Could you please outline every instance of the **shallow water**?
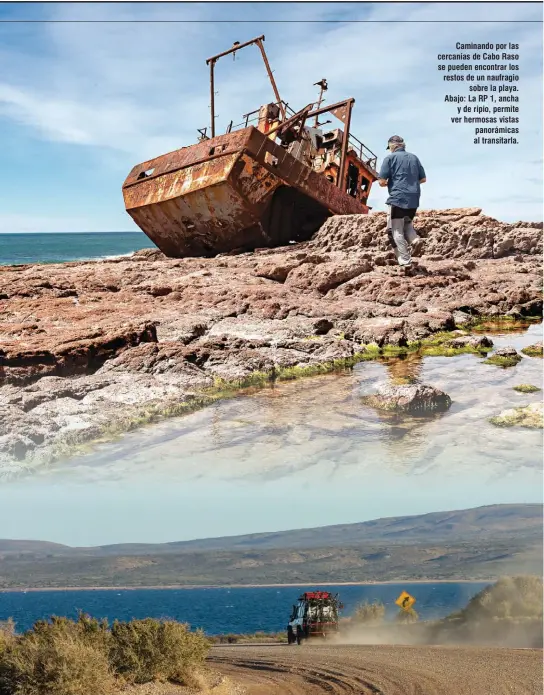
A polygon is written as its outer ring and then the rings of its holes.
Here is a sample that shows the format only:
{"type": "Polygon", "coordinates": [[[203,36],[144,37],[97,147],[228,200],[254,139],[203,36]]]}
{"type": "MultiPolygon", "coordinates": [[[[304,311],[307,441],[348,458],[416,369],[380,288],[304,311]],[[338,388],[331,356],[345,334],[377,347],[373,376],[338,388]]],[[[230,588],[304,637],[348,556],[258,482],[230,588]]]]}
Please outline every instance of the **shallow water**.
{"type": "MultiPolygon", "coordinates": [[[[541,386],[542,359],[524,358],[516,367],[504,369],[484,364],[482,358],[472,355],[363,362],[347,373],[288,382],[225,402],[184,417],[167,420],[124,437],[117,443],[102,446],[92,454],[34,472],[31,478],[2,486],[0,493],[0,536],[20,538],[30,522],[19,517],[16,525],[9,517],[18,503],[31,504],[43,511],[39,528],[31,536],[80,544],[125,541],[159,541],[355,522],[374,518],[472,507],[486,504],[542,501],[542,435],[540,431],[496,428],[486,420],[504,409],[537,401],[542,394],[519,394],[511,387],[526,382],[541,386]],[[448,413],[426,419],[382,414],[362,404],[360,395],[371,392],[377,382],[409,375],[449,393],[454,403],[448,413]]],[[[496,346],[512,345],[519,349],[541,338],[542,325],[533,325],[524,333],[492,336],[496,346]]]]}

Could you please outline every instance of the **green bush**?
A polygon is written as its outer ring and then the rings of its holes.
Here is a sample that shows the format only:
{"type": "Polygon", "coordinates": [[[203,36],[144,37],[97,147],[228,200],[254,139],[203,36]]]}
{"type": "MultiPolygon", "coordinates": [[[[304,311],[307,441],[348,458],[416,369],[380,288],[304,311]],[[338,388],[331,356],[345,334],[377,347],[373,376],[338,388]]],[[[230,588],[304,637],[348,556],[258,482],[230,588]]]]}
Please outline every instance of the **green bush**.
{"type": "Polygon", "coordinates": [[[195,674],[203,664],[210,646],[202,632],[191,632],[186,624],[166,620],[162,621],[148,618],[141,620],[133,620],[129,622],[115,621],[111,629],[112,639],[110,657],[114,671],[132,683],[143,683],[155,680],[170,681],[190,686],[195,684],[195,674]]]}
{"type": "Polygon", "coordinates": [[[353,615],[352,620],[353,622],[358,624],[375,625],[382,623],[385,616],[385,607],[383,603],[379,601],[375,601],[371,603],[366,601],[357,606],[353,615]]]}

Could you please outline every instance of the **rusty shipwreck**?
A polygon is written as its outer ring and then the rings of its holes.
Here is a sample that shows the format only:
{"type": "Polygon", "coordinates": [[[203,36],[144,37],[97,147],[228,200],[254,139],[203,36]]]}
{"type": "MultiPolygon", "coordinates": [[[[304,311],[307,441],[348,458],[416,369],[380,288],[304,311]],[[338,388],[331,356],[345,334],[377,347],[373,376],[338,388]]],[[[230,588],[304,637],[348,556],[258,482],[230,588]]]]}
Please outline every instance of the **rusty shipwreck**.
{"type": "Polygon", "coordinates": [[[367,200],[373,183],[377,178],[375,154],[349,131],[354,98],[324,106],[324,93],[327,89],[326,79],[315,84],[320,90],[317,102],[295,111],[281,99],[263,45],[263,35],[212,57],[206,61],[210,68],[211,128],[201,128],[199,142],[137,165],[131,170],[122,187],[126,210],[135,222],[164,254],[171,257],[210,256],[235,250],[247,250],[309,239],[328,217],[335,214],[368,214],[367,200]],[[276,100],[244,116],[241,125],[234,126],[232,120],[225,134],[217,135],[215,131],[214,69],[218,59],[255,44],[260,50],[276,100]],[[340,127],[328,130],[318,120],[327,114],[339,120],[340,127]]]}

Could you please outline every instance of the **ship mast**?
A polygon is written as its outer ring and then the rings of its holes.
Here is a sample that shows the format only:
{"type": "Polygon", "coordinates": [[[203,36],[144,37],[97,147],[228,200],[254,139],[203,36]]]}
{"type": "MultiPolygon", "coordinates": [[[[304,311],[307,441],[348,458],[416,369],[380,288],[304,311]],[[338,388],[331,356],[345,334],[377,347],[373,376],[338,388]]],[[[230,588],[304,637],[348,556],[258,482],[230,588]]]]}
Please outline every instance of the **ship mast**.
{"type": "Polygon", "coordinates": [[[285,107],[282,101],[265,52],[263,44],[266,36],[262,35],[244,43],[235,42],[230,49],[207,59],[206,64],[210,66],[210,98],[211,120],[211,137],[215,137],[215,101],[214,72],[215,64],[220,58],[230,54],[234,54],[241,49],[251,45],[257,45],[260,50],[274,94],[282,116],[282,121],[285,120],[286,114],[285,107]]]}

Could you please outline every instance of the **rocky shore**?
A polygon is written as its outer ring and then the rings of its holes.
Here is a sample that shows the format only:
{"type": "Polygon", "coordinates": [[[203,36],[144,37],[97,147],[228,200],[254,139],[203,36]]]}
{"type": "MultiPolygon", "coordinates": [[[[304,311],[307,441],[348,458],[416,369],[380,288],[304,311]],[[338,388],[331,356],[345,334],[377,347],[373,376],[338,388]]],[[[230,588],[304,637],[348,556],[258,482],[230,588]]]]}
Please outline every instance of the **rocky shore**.
{"type": "MultiPolygon", "coordinates": [[[[507,316],[514,318],[542,316],[542,223],[503,223],[482,214],[479,208],[421,211],[415,224],[425,242],[415,265],[409,272],[398,268],[388,242],[384,213],[330,218],[310,242],[280,248],[202,258],[168,259],[156,250],[143,250],[130,257],[90,262],[0,267],[0,469],[30,465],[64,455],[80,443],[128,430],[161,416],[182,412],[214,400],[240,384],[332,368],[388,353],[413,349],[436,334],[467,328],[480,317],[507,316]]],[[[450,351],[476,351],[483,347],[465,339],[452,343],[455,335],[448,335],[450,351]]]]}

